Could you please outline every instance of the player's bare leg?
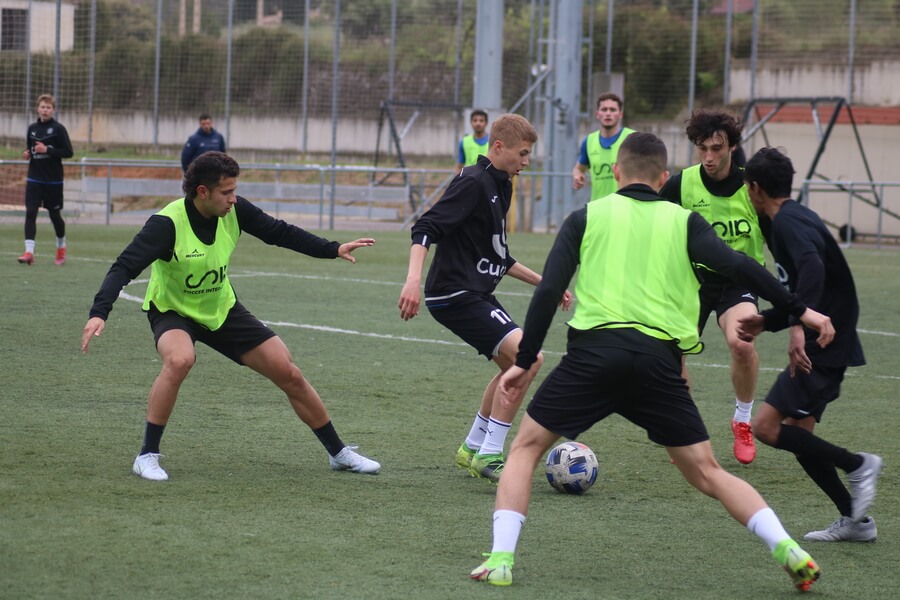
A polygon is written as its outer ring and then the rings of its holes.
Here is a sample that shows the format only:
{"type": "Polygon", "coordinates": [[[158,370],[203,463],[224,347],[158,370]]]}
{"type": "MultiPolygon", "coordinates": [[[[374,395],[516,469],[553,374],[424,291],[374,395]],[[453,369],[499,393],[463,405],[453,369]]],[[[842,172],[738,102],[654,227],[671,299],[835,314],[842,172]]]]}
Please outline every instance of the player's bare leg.
{"type": "Polygon", "coordinates": [[[329,442],[323,442],[331,454],[329,461],[332,470],[372,474],[377,473],[381,467],[380,463],[355,452],[355,446],[344,446],[330,424],[331,420],[328,412],[318,393],[308,381],[294,362],[289,350],[280,337],[275,336],[267,340],[250,351],[241,356],[242,363],[268,378],[285,393],[294,411],[303,422],[319,436],[323,435],[320,430],[324,428],[329,432],[323,439],[331,437],[329,442]]]}
{"type": "Polygon", "coordinates": [[[734,454],[739,463],[750,464],[757,454],[751,428],[752,409],[758,377],[758,355],[753,342],[745,342],[737,336],[738,321],[745,316],[756,314],[758,309],[753,303],[741,302],[727,310],[718,320],[731,354],[731,377],[736,400],[732,426],[734,438],[734,454]]]}
{"type": "Polygon", "coordinates": [[[196,360],[194,345],[189,334],[183,330],[173,329],[162,334],[157,344],[157,349],[163,364],[162,369],[151,387],[148,397],[147,420],[158,425],[166,425],[174,408],[180,387],[188,375],[196,360]]]}
{"type": "Polygon", "coordinates": [[[805,592],[820,575],[820,569],[813,559],[787,534],[778,518],[756,490],[748,483],[722,469],[715,459],[709,441],[699,443],[682,447],[668,447],[667,451],[687,481],[701,492],[719,501],[732,517],[764,541],[769,547],[773,556],[789,575],[795,587],[805,592]]]}
{"type": "Polygon", "coordinates": [[[193,342],[188,333],[182,330],[172,329],[162,334],[157,343],[157,350],[162,360],[163,365],[148,394],[147,415],[144,443],[140,452],[134,460],[132,472],[145,479],[155,481],[164,481],[168,479],[168,475],[159,464],[160,453],[159,446],[163,431],[173,411],[180,388],[196,361],[196,357],[193,342]]]}
{"type": "MultiPolygon", "coordinates": [[[[506,437],[521,404],[521,399],[506,406],[501,403],[497,390],[497,384],[501,375],[514,364],[522,334],[521,329],[515,329],[501,343],[497,354],[493,359],[500,369],[486,389],[482,402],[482,411],[488,410],[487,432],[481,447],[471,460],[470,472],[474,475],[497,482],[505,464],[503,449],[506,437]],[[491,402],[488,407],[488,398],[491,402]]],[[[532,377],[538,373],[544,358],[540,355],[529,371],[532,377]]]]}
{"type": "Polygon", "coordinates": [[[269,379],[285,393],[294,411],[301,420],[313,430],[326,425],[330,420],[330,416],[318,393],[306,379],[299,368],[294,362],[288,349],[280,337],[274,336],[240,357],[246,365],[269,379]]]}

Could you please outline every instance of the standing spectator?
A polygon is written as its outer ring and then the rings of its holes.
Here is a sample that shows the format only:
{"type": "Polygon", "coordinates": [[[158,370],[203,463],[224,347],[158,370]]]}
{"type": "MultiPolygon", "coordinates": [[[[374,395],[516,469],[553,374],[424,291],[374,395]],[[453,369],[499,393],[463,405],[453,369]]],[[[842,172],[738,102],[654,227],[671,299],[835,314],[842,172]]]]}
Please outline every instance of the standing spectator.
{"type": "Polygon", "coordinates": [[[814,431],[828,405],[837,399],[847,367],[865,365],[865,360],[856,328],[859,308],[853,277],[838,244],[816,213],[790,198],[794,171],[790,159],[774,148],[763,148],[747,163],[744,175],[750,199],[757,210],[782,283],[804,303],[826,313],[832,318],[836,332],[835,341],[825,349],[816,345],[814,333],[782,310],[772,308],[742,320],[742,330],[755,337],[764,330],[775,331],[790,328],[788,352],[789,366],[779,376],[753,420],[753,431],[760,441],[775,448],[791,452],[807,474],[829,498],[837,509],[840,517],[825,529],[808,533],[804,539],[818,541],[875,541],[877,534],[875,520],[866,514],[875,497],[877,482],[883,459],[870,453],[852,453],[817,436],[814,431]],[[845,472],[850,486],[849,492],[838,475],[837,468],[845,472]]]}
{"type": "MultiPolygon", "coordinates": [[[[148,394],[144,443],[133,464],[133,472],[146,480],[165,481],[169,475],[159,464],[161,439],[176,402],[179,390],[196,361],[195,343],[199,340],[238,364],[248,366],[273,382],[286,395],[296,415],[313,431],[328,453],[331,469],[377,474],[380,464],[355,452],[354,447],[345,445],[337,434],[324,403],[293,360],[288,348],[277,334],[257,319],[238,301],[228,275],[228,264],[241,234],[245,232],[269,244],[317,258],[340,258],[355,263],[352,251],[375,244],[369,237],[342,244],[326,240],[268,215],[236,193],[239,165],[229,155],[210,151],[192,163],[184,177],[183,187],[186,197],[172,202],[151,218],[111,266],[94,300],[82,337],[82,351],[87,353],[90,340],[102,334],[109,314],[123,287],[148,267],[152,269],[142,309],[147,312],[162,367],[148,394]]],[[[217,379],[213,387],[224,385],[217,379]]]]}
{"type": "Polygon", "coordinates": [[[487,154],[488,150],[489,136],[487,127],[488,123],[488,116],[487,112],[481,109],[474,109],[470,116],[470,124],[474,133],[464,136],[459,143],[458,152],[458,161],[456,169],[457,175],[466,166],[470,166],[476,164],[478,157],[487,154]]]}
{"type": "Polygon", "coordinates": [[[26,143],[27,148],[22,155],[29,163],[26,184],[26,214],[24,227],[25,251],[18,259],[18,263],[32,265],[34,261],[36,230],[36,221],[39,208],[44,207],[48,212],[55,231],[57,248],[55,260],[55,265],[64,265],[66,257],[65,223],[62,216],[64,172],[61,159],[73,157],[73,149],[66,128],[54,118],[56,102],[52,95],[44,94],[38,98],[38,120],[27,128],[26,143]]]}
{"type": "MultiPolygon", "coordinates": [[[[514,440],[497,490],[493,523],[493,547],[488,559],[470,573],[470,578],[501,586],[511,585],[516,546],[528,511],[535,469],[541,456],[561,436],[572,439],[615,412],[645,430],[650,440],[664,446],[686,480],[699,491],[719,501],[730,515],[766,543],[777,563],[787,571],[797,589],[806,591],[819,576],[819,566],[786,532],[777,516],[751,484],[723,470],[715,459],[703,420],[681,375],[681,354],[698,352],[701,347],[696,322],[699,311],[698,282],[692,264],[701,261],[726,276],[738,278],[778,306],[820,332],[819,343],[827,346],[835,335],[829,318],[803,305],[762,266],[742,254],[729,250],[702,217],[663,200],[656,193],[667,177],[665,145],[653,134],[638,133],[629,136],[621,147],[614,175],[621,187],[617,193],[573,212],[561,227],[528,310],[515,363],[501,376],[497,393],[502,404],[519,403],[533,378],[532,369],[553,318],[556,303],[578,269],[576,292],[579,301],[569,325],[567,352],[532,398],[514,440]]],[[[703,523],[690,523],[686,529],[695,535],[703,523]]],[[[666,528],[674,525],[668,515],[660,516],[666,528]]],[[[731,558],[721,557],[725,569],[731,558]]]]}
{"type": "MultiPolygon", "coordinates": [[[[512,180],[528,163],[538,133],[526,119],[516,114],[506,114],[492,124],[488,153],[451,182],[441,199],[413,225],[407,277],[398,303],[401,319],[408,320],[418,315],[421,301],[421,276],[426,257],[432,244],[438,245],[425,282],[425,304],[433,318],[498,366],[499,370],[486,386],[468,435],[457,451],[456,464],[476,476],[497,482],[504,467],[504,444],[519,404],[501,406],[495,394],[500,375],[513,364],[522,331],[493,294],[504,274],[536,286],[542,277],[513,258],[507,245],[506,220],[511,201],[512,180]]],[[[569,307],[572,295],[567,291],[559,297],[564,309],[569,307]]],[[[535,375],[540,366],[540,358],[530,367],[535,375]]]]}
{"type": "Polygon", "coordinates": [[[600,124],[600,129],[590,134],[582,141],[578,160],[572,171],[573,189],[580,190],[585,184],[585,175],[590,169],[591,177],[591,201],[615,192],[617,188],[613,175],[613,166],[616,162],[618,150],[623,140],[635,130],[623,126],[621,121],[623,116],[623,100],[616,94],[610,92],[599,95],[595,115],[600,124]]]}
{"type": "Polygon", "coordinates": [[[181,160],[183,171],[186,172],[188,167],[192,161],[202,154],[210,151],[227,152],[225,140],[223,136],[217,131],[213,127],[211,116],[206,113],[199,115],[199,127],[196,132],[189,137],[182,151],[181,160]]]}
{"type": "MultiPolygon", "coordinates": [[[[740,147],[741,126],[735,117],[723,111],[697,110],[687,122],[686,134],[697,150],[701,164],[694,165],[669,179],[660,191],[662,197],[702,215],[726,244],[764,265],[763,238],[756,211],[750,203],[743,177],[743,170],[735,163],[734,155],[740,147]]],[[[754,343],[742,340],[736,332],[740,318],[758,313],[758,299],[754,293],[710,269],[704,267],[701,271],[703,284],[700,289],[701,309],[698,325],[701,335],[711,313],[715,310],[717,323],[723,333],[731,355],[731,376],[735,399],[735,408],[731,422],[734,456],[740,463],[749,464],[755,459],[756,451],[752,433],[751,418],[759,370],[758,357],[754,343]]]]}

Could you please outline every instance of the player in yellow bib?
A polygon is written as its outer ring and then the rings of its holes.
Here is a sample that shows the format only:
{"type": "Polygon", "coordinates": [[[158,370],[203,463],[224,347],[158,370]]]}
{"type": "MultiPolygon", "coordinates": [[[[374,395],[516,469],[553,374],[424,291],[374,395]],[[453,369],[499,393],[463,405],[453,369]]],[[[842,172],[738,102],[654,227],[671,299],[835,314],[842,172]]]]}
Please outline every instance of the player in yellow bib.
{"type": "MultiPolygon", "coordinates": [[[[743,176],[743,169],[735,164],[734,155],[740,144],[741,127],[736,118],[722,111],[699,110],[694,112],[687,123],[686,134],[696,148],[701,162],[672,177],[660,191],[661,196],[703,216],[728,246],[764,265],[763,240],[756,212],[749,200],[743,176]]],[[[737,332],[739,320],[758,313],[758,298],[754,293],[709,269],[701,269],[703,283],[700,290],[701,310],[698,324],[701,334],[710,314],[714,311],[731,353],[731,376],[735,397],[735,409],[731,425],[734,438],[733,451],[738,462],[750,464],[757,454],[751,429],[751,415],[758,378],[758,357],[754,344],[741,339],[737,332]]]]}
{"type": "Polygon", "coordinates": [[[473,133],[467,135],[463,137],[459,144],[456,170],[457,176],[464,167],[476,164],[479,156],[487,155],[489,147],[488,115],[487,112],[481,109],[474,109],[470,116],[470,123],[473,133]]]}
{"type": "MultiPolygon", "coordinates": [[[[196,361],[195,344],[198,340],[239,364],[244,365],[268,378],[285,393],[295,413],[313,432],[328,452],[331,469],[376,474],[381,464],[355,452],[353,447],[345,445],[337,434],[324,403],[297,366],[283,341],[239,302],[231,285],[228,262],[243,231],[269,244],[283,247],[316,258],[341,258],[355,263],[352,251],[375,244],[369,237],[342,244],[330,241],[271,216],[236,194],[239,164],[223,152],[211,151],[198,156],[188,167],[182,187],[187,197],[174,201],[151,217],[109,270],[94,300],[82,337],[82,352],[87,352],[90,341],[102,333],[113,304],[124,287],[150,266],[151,274],[144,303],[163,368],[149,391],[144,443],[133,464],[133,472],[146,480],[165,481],[169,475],[159,464],[161,438],[173,410],[181,386],[196,361]]],[[[222,382],[213,383],[213,392],[222,382]]]]}
{"type": "MultiPolygon", "coordinates": [[[[668,203],[656,194],[666,178],[667,151],[661,140],[651,133],[635,133],[625,140],[615,170],[618,192],[573,211],[560,228],[530,303],[514,362],[501,376],[496,391],[500,404],[518,404],[535,376],[542,345],[551,326],[555,309],[577,270],[577,305],[568,326],[568,343],[564,355],[533,396],[520,423],[498,486],[492,523],[493,541],[489,557],[470,573],[470,578],[497,586],[511,585],[519,538],[528,513],[535,469],[547,450],[561,437],[574,439],[615,412],[646,431],[649,439],[665,448],[686,480],[699,491],[721,502],[729,515],[762,539],[798,589],[806,592],[819,575],[819,566],[789,535],[772,509],[750,484],[723,469],[716,461],[704,422],[681,374],[681,355],[698,350],[699,283],[692,266],[699,261],[747,285],[785,312],[820,333],[816,341],[824,347],[834,339],[834,327],[829,318],[805,306],[757,262],[728,248],[701,216],[668,203]]],[[[667,529],[680,525],[664,514],[661,519],[667,529]]],[[[688,531],[696,534],[703,524],[689,524],[688,531]]],[[[575,582],[569,575],[554,573],[561,581],[575,582]]],[[[732,559],[719,557],[725,566],[732,559]]]]}
{"type": "Polygon", "coordinates": [[[617,185],[613,175],[613,169],[619,148],[623,140],[635,130],[622,126],[623,100],[617,95],[609,92],[599,95],[595,115],[600,124],[600,129],[590,134],[582,141],[578,160],[572,171],[573,189],[578,190],[585,186],[585,174],[590,170],[591,180],[591,201],[616,192],[617,185]]]}

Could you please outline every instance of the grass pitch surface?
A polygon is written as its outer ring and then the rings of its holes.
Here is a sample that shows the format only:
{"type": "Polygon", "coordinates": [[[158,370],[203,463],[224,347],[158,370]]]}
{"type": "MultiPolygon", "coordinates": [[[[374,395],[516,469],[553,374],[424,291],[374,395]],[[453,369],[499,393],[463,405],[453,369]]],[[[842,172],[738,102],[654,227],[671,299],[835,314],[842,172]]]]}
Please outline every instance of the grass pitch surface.
{"type": "MultiPolygon", "coordinates": [[[[147,392],[160,367],[147,322],[138,305],[147,284],[136,281],[117,302],[104,333],[84,356],[78,348],[92,298],[110,264],[139,228],[69,225],[69,261],[61,268],[52,265],[53,231],[44,220],[39,225],[36,265],[27,268],[14,260],[22,251],[21,224],[0,224],[0,589],[6,598],[496,598],[512,593],[518,598],[788,598],[795,593],[760,541],[728,517],[719,504],[692,490],[642,431],[614,416],[579,439],[593,448],[600,462],[600,480],[584,497],[556,494],[538,471],[530,514],[520,542],[513,591],[500,590],[466,579],[490,545],[494,488],[454,468],[454,457],[494,368],[423,313],[408,324],[400,320],[396,304],[405,275],[409,243],[407,233],[376,233],[377,246],[357,251],[358,264],[312,259],[243,238],[229,272],[241,301],[281,335],[324,400],[343,439],[384,464],[380,476],[330,472],[326,454],[273,384],[202,346],[163,439],[163,464],[172,478],[166,483],[145,482],[129,471],[141,443],[147,392]]],[[[885,598],[900,595],[896,569],[900,516],[897,482],[900,368],[900,263],[896,251],[847,250],[862,303],[861,334],[869,365],[849,371],[840,400],[829,407],[819,431],[834,443],[883,455],[886,466],[873,512],[880,532],[877,544],[805,544],[824,570],[813,592],[820,598],[885,598]]],[[[789,454],[760,446],[756,462],[744,468],[731,457],[732,398],[727,351],[716,326],[707,326],[707,351],[689,360],[696,396],[721,464],[758,487],[795,538],[828,525],[837,515],[789,454]]],[[[786,361],[787,334],[768,334],[760,340],[760,400],[786,361]]],[[[510,240],[513,256],[539,271],[552,242],[552,236],[516,234],[510,240]]],[[[531,289],[507,277],[498,296],[515,319],[523,321],[531,289]]],[[[565,343],[565,315],[558,315],[547,341],[544,375],[557,363],[565,343]]],[[[325,237],[347,241],[365,233],[324,232],[325,237]]]]}

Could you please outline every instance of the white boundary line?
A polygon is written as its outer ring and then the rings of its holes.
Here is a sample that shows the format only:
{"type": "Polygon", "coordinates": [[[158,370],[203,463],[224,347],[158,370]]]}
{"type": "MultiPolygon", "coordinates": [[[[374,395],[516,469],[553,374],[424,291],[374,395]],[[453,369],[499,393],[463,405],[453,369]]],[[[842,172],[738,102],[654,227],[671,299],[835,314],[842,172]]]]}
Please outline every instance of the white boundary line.
{"type": "MultiPolygon", "coordinates": [[[[285,327],[387,340],[452,346],[469,347],[465,343],[453,341],[369,332],[319,325],[278,321],[269,321],[261,319],[267,325],[275,327],[285,327]]],[[[228,275],[232,277],[268,277],[273,276],[304,279],[353,283],[363,283],[401,287],[399,283],[352,278],[339,278],[324,276],[289,274],[277,272],[236,272],[228,275]]],[[[696,363],[689,360],[687,366],[718,369],[731,369],[730,365],[714,363],[696,363]]],[[[900,337],[898,333],[857,329],[861,333],[893,337],[900,337]]],[[[143,297],[134,296],[123,290],[120,294],[120,298],[139,303],[143,303],[143,297]]],[[[864,375],[878,379],[900,380],[900,376],[878,375],[864,375]]],[[[759,371],[774,372],[780,372],[785,368],[765,367],[760,367],[759,371]]],[[[564,352],[544,350],[545,355],[563,356],[564,352]]],[[[134,279],[128,285],[147,283],[149,279],[134,279]]],[[[502,294],[520,296],[530,296],[530,294],[507,292],[496,292],[502,294]]],[[[853,371],[847,370],[847,376],[855,376],[853,371]]]]}

